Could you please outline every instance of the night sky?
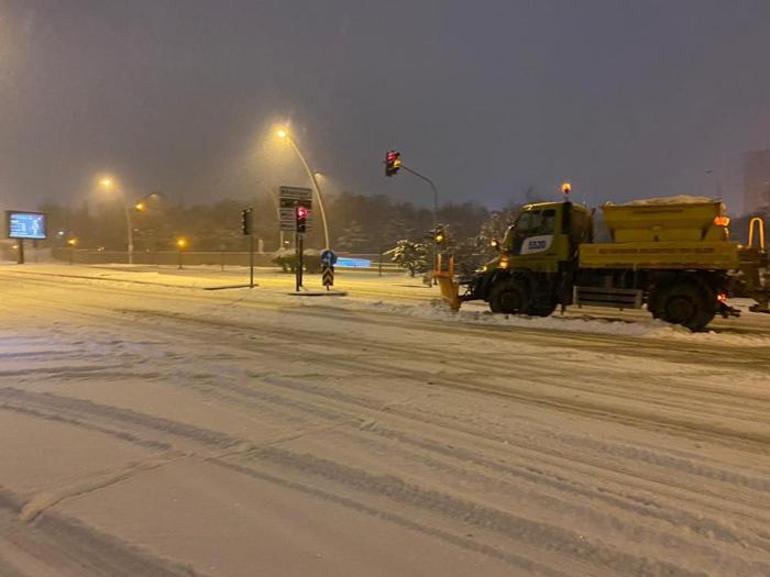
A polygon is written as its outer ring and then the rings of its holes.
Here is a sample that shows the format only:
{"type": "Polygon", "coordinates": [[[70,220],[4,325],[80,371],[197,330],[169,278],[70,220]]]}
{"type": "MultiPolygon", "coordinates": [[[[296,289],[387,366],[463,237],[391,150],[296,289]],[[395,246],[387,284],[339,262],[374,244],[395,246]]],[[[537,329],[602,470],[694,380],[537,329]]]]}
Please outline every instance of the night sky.
{"type": "Polygon", "coordinates": [[[746,150],[770,147],[770,0],[511,0],[447,1],[285,0],[0,0],[0,208],[32,209],[45,199],[76,203],[95,195],[94,178],[108,170],[131,196],[158,190],[187,203],[257,195],[279,184],[306,185],[300,163],[270,134],[274,123],[287,121],[313,168],[324,173],[323,187],[430,202],[424,184],[405,173],[386,180],[381,162],[387,148],[400,149],[404,163],[435,178],[444,201],[474,200],[494,208],[522,198],[528,186],[549,197],[564,179],[572,181],[576,198],[590,203],[680,193],[715,195],[719,184],[732,209],[740,208],[742,157],[746,150]]]}

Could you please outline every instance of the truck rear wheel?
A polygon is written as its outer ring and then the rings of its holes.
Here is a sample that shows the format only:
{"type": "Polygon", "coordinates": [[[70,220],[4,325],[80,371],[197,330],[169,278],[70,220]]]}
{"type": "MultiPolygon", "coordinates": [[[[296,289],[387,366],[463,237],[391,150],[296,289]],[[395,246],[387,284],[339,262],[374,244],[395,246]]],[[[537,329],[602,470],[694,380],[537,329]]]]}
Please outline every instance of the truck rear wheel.
{"type": "Polygon", "coordinates": [[[528,285],[521,279],[509,278],[510,279],[498,280],[492,287],[489,294],[489,301],[490,309],[493,313],[516,314],[526,314],[528,310],[530,298],[528,285]]]}
{"type": "Polygon", "coordinates": [[[659,290],[655,296],[652,311],[653,316],[669,323],[683,326],[693,331],[699,331],[705,328],[714,317],[717,309],[709,299],[708,291],[693,283],[687,282],[677,282],[659,290]]]}

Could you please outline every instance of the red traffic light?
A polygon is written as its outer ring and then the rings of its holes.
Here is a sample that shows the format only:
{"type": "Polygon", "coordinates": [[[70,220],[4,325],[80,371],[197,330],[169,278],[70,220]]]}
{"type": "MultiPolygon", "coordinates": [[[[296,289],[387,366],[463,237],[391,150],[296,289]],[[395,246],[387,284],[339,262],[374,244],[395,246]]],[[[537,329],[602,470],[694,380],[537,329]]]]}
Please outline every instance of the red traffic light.
{"type": "Polygon", "coordinates": [[[307,208],[302,206],[298,206],[296,209],[296,216],[298,220],[306,219],[308,215],[309,212],[307,208]]]}
{"type": "Polygon", "coordinates": [[[392,150],[386,153],[385,166],[385,176],[392,176],[397,173],[401,166],[400,153],[396,151],[392,150]]]}

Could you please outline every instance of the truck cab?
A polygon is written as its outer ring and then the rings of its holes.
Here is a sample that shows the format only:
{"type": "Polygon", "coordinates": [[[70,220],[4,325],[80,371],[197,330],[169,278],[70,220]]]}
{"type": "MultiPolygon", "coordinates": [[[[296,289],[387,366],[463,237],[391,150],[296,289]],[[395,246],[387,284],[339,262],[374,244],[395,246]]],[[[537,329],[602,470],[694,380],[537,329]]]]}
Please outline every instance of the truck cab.
{"type": "Polygon", "coordinates": [[[566,200],[562,202],[548,202],[528,204],[522,207],[513,225],[509,227],[503,240],[499,246],[500,254],[481,269],[463,300],[480,299],[487,301],[494,312],[519,313],[547,316],[568,296],[559,293],[565,286],[562,280],[565,275],[571,276],[577,265],[578,246],[582,242],[590,242],[592,237],[592,216],[586,207],[566,200]]]}

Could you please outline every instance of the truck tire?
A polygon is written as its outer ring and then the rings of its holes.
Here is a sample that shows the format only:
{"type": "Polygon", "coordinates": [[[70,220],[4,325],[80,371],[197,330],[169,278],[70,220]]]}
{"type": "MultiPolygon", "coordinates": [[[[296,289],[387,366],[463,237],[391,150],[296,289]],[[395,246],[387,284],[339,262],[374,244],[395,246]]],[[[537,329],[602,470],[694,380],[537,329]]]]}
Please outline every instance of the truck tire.
{"type": "Polygon", "coordinates": [[[528,314],[530,297],[528,284],[523,280],[514,278],[499,279],[492,287],[489,294],[489,303],[490,309],[493,313],[516,314],[528,314]]]}
{"type": "Polygon", "coordinates": [[[529,307],[528,314],[534,316],[547,317],[551,315],[555,310],[558,304],[554,299],[548,301],[543,303],[532,303],[529,307]]]}
{"type": "Polygon", "coordinates": [[[675,282],[656,291],[651,312],[654,318],[658,318],[666,322],[683,326],[693,331],[699,331],[704,329],[714,317],[716,313],[716,308],[709,297],[709,291],[695,283],[683,281],[675,282]]]}

